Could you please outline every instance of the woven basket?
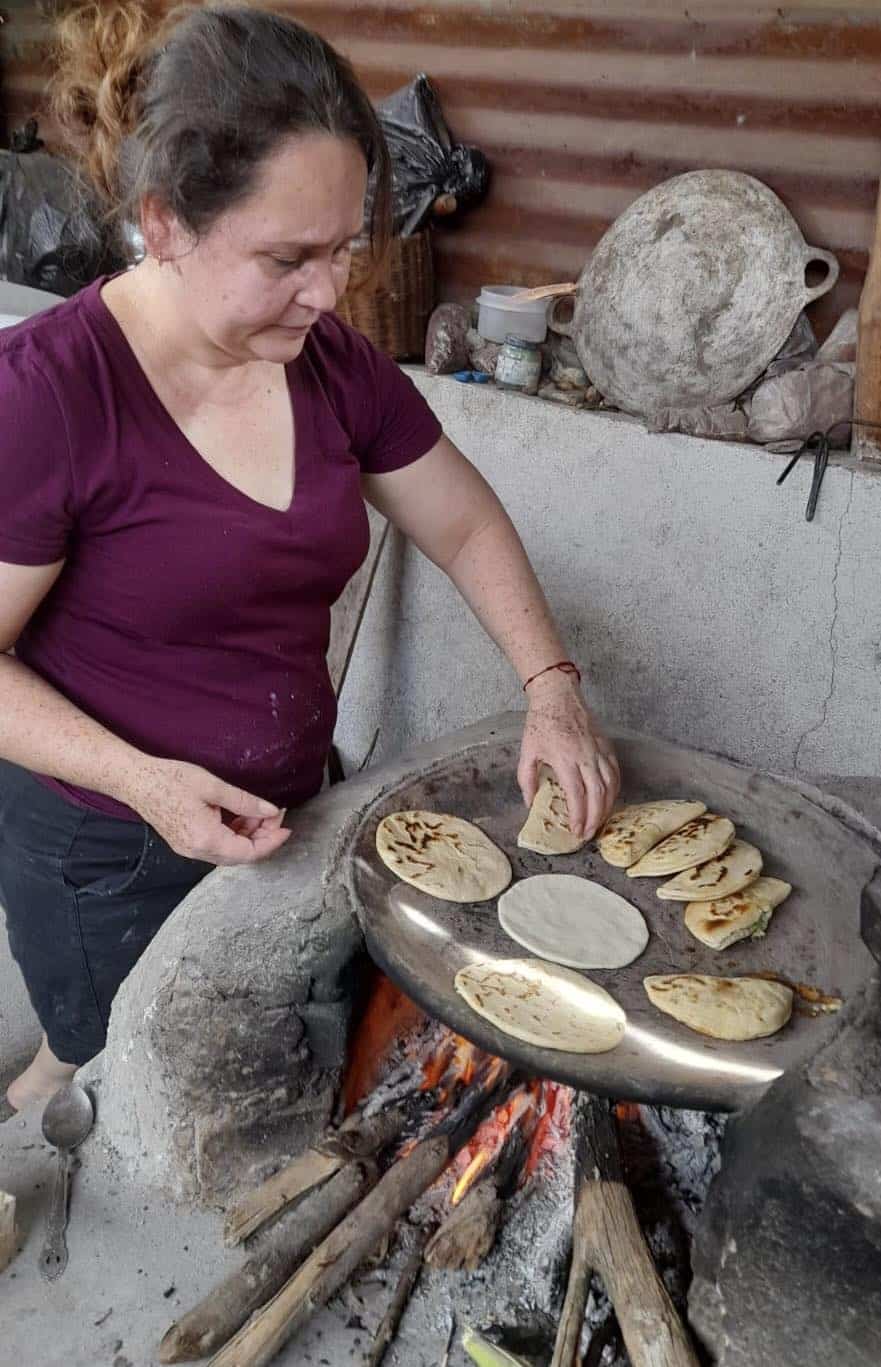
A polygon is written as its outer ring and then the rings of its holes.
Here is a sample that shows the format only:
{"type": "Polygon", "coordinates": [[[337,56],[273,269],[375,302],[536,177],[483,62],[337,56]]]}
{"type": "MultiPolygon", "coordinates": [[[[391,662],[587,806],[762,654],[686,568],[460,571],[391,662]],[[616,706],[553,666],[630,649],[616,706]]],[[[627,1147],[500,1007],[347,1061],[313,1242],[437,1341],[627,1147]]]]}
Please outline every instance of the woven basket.
{"type": "Polygon", "coordinates": [[[434,299],[434,281],[430,239],[427,232],[409,236],[392,238],[385,263],[372,280],[368,279],[371,269],[370,249],[354,249],[348,287],[335,310],[340,317],[363,334],[379,349],[398,360],[423,357],[426,330],[434,299]]]}

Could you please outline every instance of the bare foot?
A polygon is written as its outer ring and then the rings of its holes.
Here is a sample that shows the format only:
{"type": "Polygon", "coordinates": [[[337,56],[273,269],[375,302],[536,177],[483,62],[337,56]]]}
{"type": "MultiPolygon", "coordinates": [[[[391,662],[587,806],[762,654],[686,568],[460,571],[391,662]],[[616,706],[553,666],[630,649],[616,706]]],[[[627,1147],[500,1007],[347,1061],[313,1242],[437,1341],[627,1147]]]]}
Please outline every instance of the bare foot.
{"type": "Polygon", "coordinates": [[[6,1093],[7,1100],[14,1110],[19,1111],[36,1103],[44,1104],[64,1085],[72,1078],[78,1069],[78,1065],[60,1062],[50,1049],[44,1033],[38,1052],[32,1062],[9,1086],[6,1093]]]}

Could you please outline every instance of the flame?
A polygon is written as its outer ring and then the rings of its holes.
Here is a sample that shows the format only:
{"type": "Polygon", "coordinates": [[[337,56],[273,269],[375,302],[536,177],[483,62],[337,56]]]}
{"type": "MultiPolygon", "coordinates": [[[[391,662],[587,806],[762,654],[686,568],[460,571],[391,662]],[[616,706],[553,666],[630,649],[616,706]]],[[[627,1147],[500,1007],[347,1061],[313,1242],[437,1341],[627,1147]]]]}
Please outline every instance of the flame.
{"type": "Polygon", "coordinates": [[[455,1185],[450,1200],[451,1206],[456,1207],[491,1160],[491,1154],[486,1148],[474,1155],[464,1172],[455,1185]]]}
{"type": "Polygon", "coordinates": [[[376,969],[367,1002],[349,1049],[343,1088],[344,1113],[348,1115],[377,1085],[382,1075],[384,1065],[393,1047],[407,1039],[426,1023],[425,1013],[376,969]]]}

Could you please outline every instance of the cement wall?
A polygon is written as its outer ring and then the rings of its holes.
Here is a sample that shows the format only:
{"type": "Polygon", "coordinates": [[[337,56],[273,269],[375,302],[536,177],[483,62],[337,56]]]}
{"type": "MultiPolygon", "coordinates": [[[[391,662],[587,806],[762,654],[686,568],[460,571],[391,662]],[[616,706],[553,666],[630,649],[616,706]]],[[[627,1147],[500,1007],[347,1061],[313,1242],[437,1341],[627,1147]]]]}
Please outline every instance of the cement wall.
{"type": "MultiPolygon", "coordinates": [[[[621,416],[576,411],[414,370],[413,377],[454,439],[491,481],[517,525],[567,639],[568,649],[585,668],[587,692],[604,719],[789,774],[881,774],[877,735],[881,706],[881,584],[878,574],[881,478],[848,461],[827,470],[814,523],[803,520],[812,464],[804,461],[780,489],[774,483],[786,459],[751,446],[656,434],[621,416]]],[[[338,737],[348,770],[362,760],[378,727],[377,759],[501,709],[524,705],[517,681],[444,577],[414,550],[398,541],[386,550],[343,697],[338,737]]]]}

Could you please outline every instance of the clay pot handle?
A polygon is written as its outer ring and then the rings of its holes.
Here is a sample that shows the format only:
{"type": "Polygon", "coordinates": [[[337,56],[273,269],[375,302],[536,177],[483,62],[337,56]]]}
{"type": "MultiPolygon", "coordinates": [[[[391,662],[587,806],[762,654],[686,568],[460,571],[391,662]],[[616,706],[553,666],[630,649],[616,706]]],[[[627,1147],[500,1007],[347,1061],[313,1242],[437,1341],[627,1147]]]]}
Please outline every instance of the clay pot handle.
{"type": "Polygon", "coordinates": [[[827,250],[811,247],[806,247],[804,262],[805,269],[810,262],[817,260],[822,261],[828,268],[828,272],[824,280],[819,284],[811,288],[806,287],[802,302],[803,306],[824,295],[830,291],[837,282],[840,270],[839,262],[835,256],[827,250]]]}
{"type": "MultiPolygon", "coordinates": [[[[560,297],[556,297],[548,308],[547,317],[547,326],[553,332],[571,339],[574,337],[574,311],[571,320],[558,320],[556,315],[560,297]]],[[[566,295],[561,297],[570,297],[566,295]]]]}

